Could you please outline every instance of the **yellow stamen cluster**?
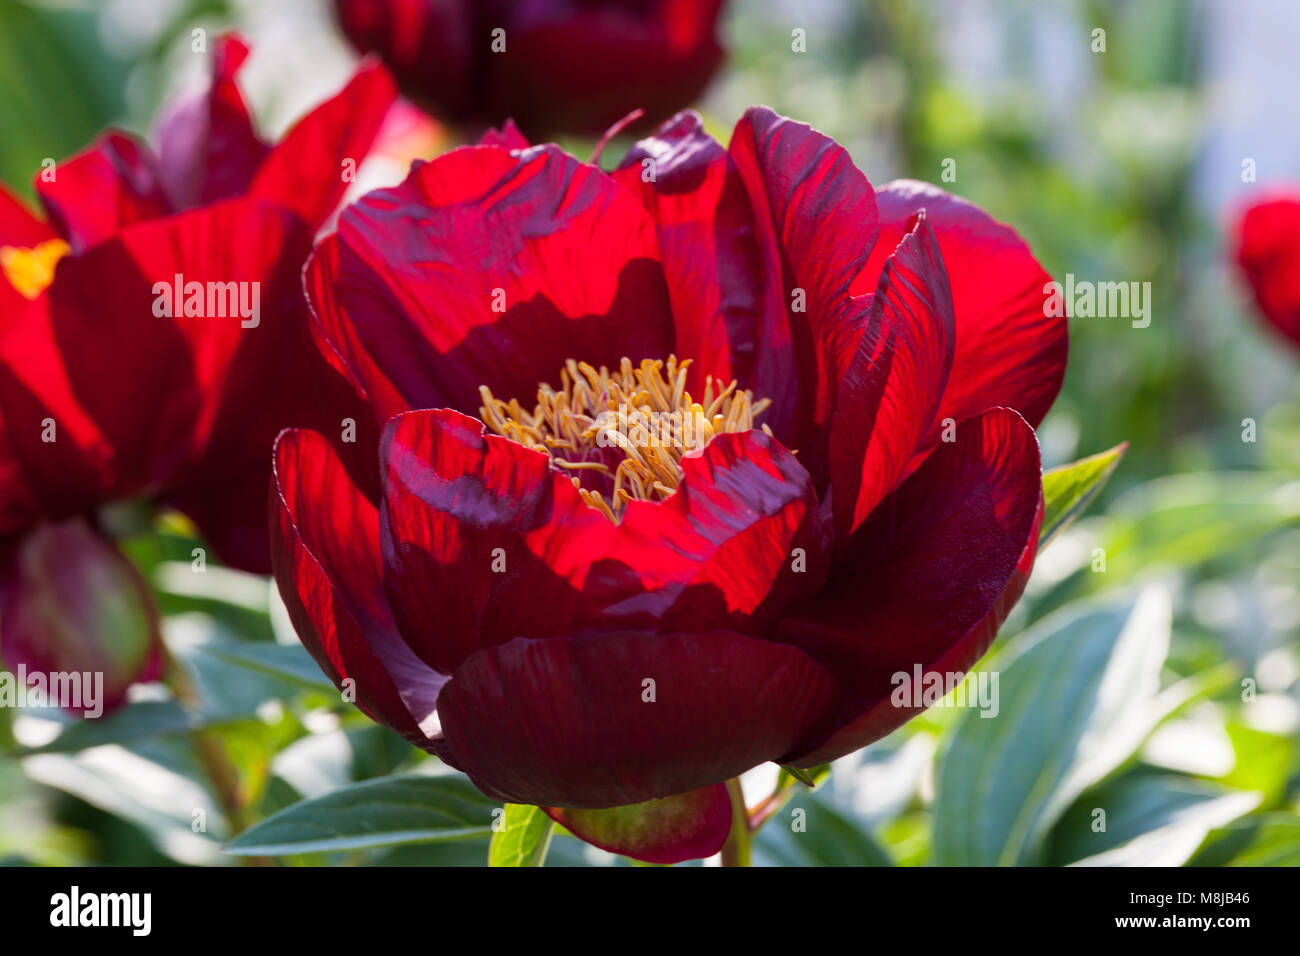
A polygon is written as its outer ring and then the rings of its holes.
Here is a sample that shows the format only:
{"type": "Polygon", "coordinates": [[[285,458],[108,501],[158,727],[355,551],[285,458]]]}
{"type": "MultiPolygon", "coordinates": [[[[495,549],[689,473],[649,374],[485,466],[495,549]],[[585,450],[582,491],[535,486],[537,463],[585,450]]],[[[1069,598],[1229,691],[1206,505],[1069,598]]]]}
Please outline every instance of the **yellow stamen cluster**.
{"type": "Polygon", "coordinates": [[[0,271],[12,287],[29,300],[36,300],[53,281],[55,269],[59,261],[71,251],[67,241],[57,238],[45,241],[33,247],[0,246],[0,271]]]}
{"type": "Polygon", "coordinates": [[[681,459],[686,453],[704,447],[714,435],[753,429],[754,419],[771,404],[766,398],[755,402],[751,391],[737,389],[736,380],[721,388],[707,376],[702,401],[697,403],[685,387],[690,360],[680,362],[673,355],[666,360],[643,360],[638,367],[624,357],[616,371],[569,359],[564,366],[559,390],[544,383],[539,386],[535,408],[529,413],[517,400],[501,401],[485,386],[480,386],[482,419],[491,431],[548,455],[554,468],[576,473],[571,478],[587,503],[617,522],[628,500],[661,500],[673,494],[682,478],[681,459]]]}

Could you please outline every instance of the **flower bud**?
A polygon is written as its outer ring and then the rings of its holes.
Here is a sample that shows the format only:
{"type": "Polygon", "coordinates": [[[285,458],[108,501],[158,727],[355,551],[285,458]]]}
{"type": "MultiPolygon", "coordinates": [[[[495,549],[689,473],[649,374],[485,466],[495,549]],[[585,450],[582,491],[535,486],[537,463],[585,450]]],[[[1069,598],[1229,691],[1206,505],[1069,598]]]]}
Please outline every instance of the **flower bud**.
{"type": "Polygon", "coordinates": [[[158,677],[162,661],[158,617],[148,587],[128,559],[80,518],[54,523],[43,523],[24,536],[7,556],[0,577],[0,658],[28,689],[38,689],[47,702],[74,714],[95,717],[124,703],[129,685],[158,677]]]}

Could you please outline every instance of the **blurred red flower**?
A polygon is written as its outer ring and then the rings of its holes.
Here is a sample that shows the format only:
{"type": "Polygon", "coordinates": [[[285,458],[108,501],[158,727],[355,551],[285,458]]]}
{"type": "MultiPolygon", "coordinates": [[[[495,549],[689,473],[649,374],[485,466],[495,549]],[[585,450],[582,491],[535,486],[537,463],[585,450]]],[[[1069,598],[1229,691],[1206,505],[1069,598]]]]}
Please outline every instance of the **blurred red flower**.
{"type": "Polygon", "coordinates": [[[334,0],[340,25],[358,51],[380,53],[409,97],[447,121],[480,128],[512,117],[529,136],[541,138],[559,133],[599,133],[633,110],[642,109],[656,122],[694,101],[722,63],[725,54],[714,33],[724,0],[366,0],[334,0]]]}
{"type": "Polygon", "coordinates": [[[573,831],[616,850],[660,862],[715,852],[730,821],[723,781],[767,760],[812,767],[879,739],[919,710],[889,703],[895,673],[967,671],[985,652],[1030,574],[1043,510],[1036,427],[1058,393],[1067,357],[1066,319],[1044,315],[1045,273],[1017,234],[968,203],[922,183],[899,181],[875,191],[839,145],[808,127],[756,108],[745,115],[725,149],[685,112],[636,145],[612,175],[552,147],[525,148],[513,130],[415,167],[403,185],[364,196],[314,252],[304,277],[323,350],[370,400],[383,430],[378,499],[355,485],[324,436],[289,430],[277,441],[272,506],[275,575],[297,630],[324,670],[372,716],[465,772],[490,796],[551,807],[607,808],[685,794],[647,806],[673,826],[600,828],[600,813],[554,810],[573,831]],[[688,447],[631,437],[628,422],[679,423],[704,422],[688,447]]]}
{"type": "Polygon", "coordinates": [[[1235,244],[1236,260],[1250,283],[1259,309],[1266,319],[1296,346],[1300,348],[1300,191],[1288,192],[1279,190],[1246,209],[1236,225],[1235,244]]]}
{"type": "MultiPolygon", "coordinates": [[[[65,628],[49,617],[20,637],[11,613],[24,602],[22,555],[33,534],[55,534],[43,523],[86,518],[85,534],[67,535],[104,574],[87,574],[85,600],[95,607],[95,586],[134,575],[124,558],[91,542],[103,506],[142,498],[170,504],[192,517],[220,558],[247,571],[270,572],[265,505],[273,437],[288,424],[338,430],[341,419],[361,409],[350,386],[323,361],[311,342],[299,275],[317,229],[335,210],[347,185],[341,164],[362,159],[397,91],[382,66],[363,68],[337,96],[310,112],[274,147],[258,138],[234,77],[248,50],[236,37],[216,43],[211,89],[175,102],[159,123],[155,149],[130,135],[110,130],[85,151],[37,175],[34,186],[49,218],[43,221],[0,188],[0,614],[6,663],[14,667],[32,658],[42,641],[89,639],[76,622],[85,616],[70,606],[65,628]]],[[[76,583],[62,577],[56,591],[75,605],[76,583]]]]}

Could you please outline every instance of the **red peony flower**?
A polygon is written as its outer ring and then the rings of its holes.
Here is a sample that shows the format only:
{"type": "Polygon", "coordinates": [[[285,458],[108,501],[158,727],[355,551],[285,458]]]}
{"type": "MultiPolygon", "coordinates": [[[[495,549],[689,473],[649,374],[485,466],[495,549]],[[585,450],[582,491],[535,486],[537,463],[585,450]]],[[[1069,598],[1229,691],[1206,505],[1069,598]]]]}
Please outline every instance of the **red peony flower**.
{"type": "Polygon", "coordinates": [[[354,484],[324,436],[289,430],[277,442],[272,503],[275,575],[298,632],[323,669],[374,718],[457,767],[494,798],[547,806],[580,836],[657,862],[706,855],[722,845],[730,818],[724,781],[767,760],[812,767],[880,739],[916,712],[890,703],[896,673],[967,671],[985,652],[1030,574],[1043,509],[1036,427],[1060,388],[1067,352],[1066,320],[1044,316],[1045,273],[1018,235],[967,202],[915,181],[874,189],[837,144],[807,127],[758,108],[745,114],[725,150],[686,112],[638,144],[611,175],[551,147],[476,146],[415,166],[403,185],[364,196],[314,252],[305,274],[322,346],[387,421],[379,455],[382,495],[374,500],[354,484]],[[636,811],[598,811],[648,801],[636,811]]]}
{"type": "Polygon", "coordinates": [[[156,151],[132,136],[110,131],[84,152],[38,175],[34,185],[49,217],[45,222],[0,189],[0,603],[4,655],[9,666],[68,658],[53,642],[89,639],[82,626],[106,600],[95,588],[135,575],[116,550],[94,539],[103,507],[138,498],[167,503],[190,515],[224,561],[264,574],[271,570],[264,507],[274,435],[288,424],[331,429],[361,408],[348,384],[322,361],[311,342],[299,277],[316,230],[336,208],[346,187],[341,163],[363,158],[396,91],[382,67],[366,67],[338,95],[302,119],[277,145],[269,146],[256,135],[234,77],[248,49],[234,38],[218,42],[211,91],[179,102],[160,123],[156,151]],[[79,579],[62,572],[46,590],[67,600],[37,600],[34,571],[49,548],[30,539],[36,534],[72,548],[66,567],[92,569],[79,579]],[[84,607],[76,607],[77,579],[85,586],[84,607]]]}
{"type": "Polygon", "coordinates": [[[1279,191],[1249,207],[1241,217],[1236,227],[1236,259],[1251,285],[1260,311],[1271,324],[1294,344],[1300,347],[1300,193],[1279,191]]]}
{"type": "Polygon", "coordinates": [[[360,0],[334,0],[340,25],[357,50],[378,52],[398,78],[406,94],[446,120],[481,127],[513,117],[528,134],[539,138],[561,132],[598,133],[639,107],[657,122],[690,103],[701,93],[725,57],[714,31],[724,0],[360,0]]]}

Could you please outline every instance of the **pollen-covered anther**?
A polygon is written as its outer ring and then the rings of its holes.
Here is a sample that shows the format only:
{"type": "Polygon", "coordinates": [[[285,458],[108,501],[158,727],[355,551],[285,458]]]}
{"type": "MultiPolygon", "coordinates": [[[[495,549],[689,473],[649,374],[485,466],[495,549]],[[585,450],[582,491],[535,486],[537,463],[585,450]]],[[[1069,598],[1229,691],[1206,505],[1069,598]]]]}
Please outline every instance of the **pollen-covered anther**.
{"type": "Polygon", "coordinates": [[[487,386],[480,386],[482,419],[491,431],[550,456],[552,467],[567,472],[587,503],[617,522],[628,500],[663,500],[674,493],[683,476],[680,460],[689,452],[704,448],[716,434],[752,430],[755,418],[771,404],[767,398],[755,401],[751,391],[738,389],[736,380],[721,388],[708,376],[699,402],[685,389],[690,359],[681,362],[671,355],[666,361],[646,359],[636,366],[625,356],[616,371],[569,359],[561,372],[559,389],[542,382],[533,411],[528,411],[516,400],[503,401],[495,398],[487,386]]]}
{"type": "Polygon", "coordinates": [[[62,239],[54,238],[30,247],[0,246],[0,272],[11,286],[28,300],[36,300],[53,281],[56,266],[60,260],[70,252],[69,244],[62,239]]]}

